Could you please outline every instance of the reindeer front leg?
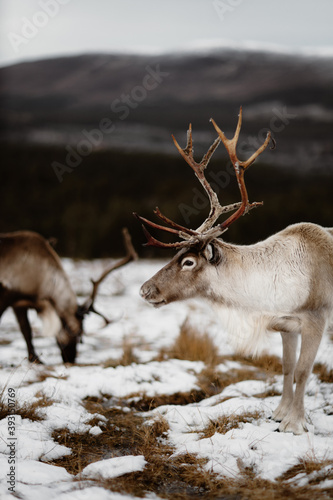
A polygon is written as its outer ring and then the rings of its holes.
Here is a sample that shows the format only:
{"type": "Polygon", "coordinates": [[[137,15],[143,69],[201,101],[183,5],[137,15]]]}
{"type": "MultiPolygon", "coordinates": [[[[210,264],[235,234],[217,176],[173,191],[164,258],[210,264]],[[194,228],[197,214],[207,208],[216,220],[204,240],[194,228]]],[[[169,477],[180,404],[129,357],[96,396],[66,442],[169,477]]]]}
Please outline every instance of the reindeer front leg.
{"type": "Polygon", "coordinates": [[[304,402],[305,387],[312,368],[325,327],[326,322],[324,318],[313,313],[305,316],[302,326],[301,337],[302,338],[301,349],[295,372],[296,389],[292,404],[289,411],[282,421],[279,427],[279,431],[287,432],[291,432],[295,434],[302,434],[307,428],[305,419],[304,402]]]}
{"type": "Polygon", "coordinates": [[[296,364],[296,352],[298,340],[298,334],[291,332],[281,332],[283,347],[283,389],[281,401],[277,408],[273,414],[273,419],[278,422],[281,422],[286,416],[289,411],[292,404],[294,395],[293,391],[294,375],[296,364]]]}
{"type": "Polygon", "coordinates": [[[38,364],[43,364],[35,352],[32,342],[32,332],[30,324],[28,318],[27,313],[27,309],[24,307],[13,307],[14,312],[27,345],[28,353],[28,358],[30,362],[34,362],[38,364]]]}

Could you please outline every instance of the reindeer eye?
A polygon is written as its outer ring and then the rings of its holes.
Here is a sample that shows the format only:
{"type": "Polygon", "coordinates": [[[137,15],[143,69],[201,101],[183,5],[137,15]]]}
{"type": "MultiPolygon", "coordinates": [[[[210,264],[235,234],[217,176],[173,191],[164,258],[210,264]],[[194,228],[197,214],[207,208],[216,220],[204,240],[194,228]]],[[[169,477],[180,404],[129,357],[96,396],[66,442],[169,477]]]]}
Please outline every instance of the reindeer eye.
{"type": "Polygon", "coordinates": [[[184,268],[193,268],[195,266],[196,262],[193,258],[185,257],[181,263],[181,267],[184,268]]]}

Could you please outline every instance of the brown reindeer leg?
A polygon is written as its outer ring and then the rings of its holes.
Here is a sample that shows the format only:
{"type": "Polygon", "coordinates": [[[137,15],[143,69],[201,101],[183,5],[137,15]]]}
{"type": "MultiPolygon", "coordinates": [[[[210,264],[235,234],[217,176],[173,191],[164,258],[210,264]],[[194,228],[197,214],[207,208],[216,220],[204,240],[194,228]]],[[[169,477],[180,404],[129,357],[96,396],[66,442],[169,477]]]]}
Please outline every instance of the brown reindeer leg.
{"type": "Polygon", "coordinates": [[[30,362],[34,362],[38,364],[44,364],[40,360],[35,352],[32,342],[32,332],[27,313],[27,308],[23,307],[13,307],[14,312],[27,345],[28,353],[28,358],[30,362]]]}

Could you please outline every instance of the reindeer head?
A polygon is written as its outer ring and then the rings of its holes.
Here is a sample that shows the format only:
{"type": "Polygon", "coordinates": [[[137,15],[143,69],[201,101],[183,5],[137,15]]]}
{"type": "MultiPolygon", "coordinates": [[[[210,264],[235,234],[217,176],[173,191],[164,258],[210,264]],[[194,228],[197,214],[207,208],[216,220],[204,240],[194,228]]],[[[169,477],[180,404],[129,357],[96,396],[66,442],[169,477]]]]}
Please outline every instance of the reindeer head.
{"type": "Polygon", "coordinates": [[[203,245],[197,245],[193,244],[188,248],[182,248],[169,263],[158,272],[149,280],[142,285],[140,292],[142,297],[155,307],[159,307],[178,300],[182,300],[192,298],[199,295],[209,297],[211,292],[210,281],[210,276],[215,273],[223,255],[222,251],[217,242],[214,238],[212,241],[203,245]]]}
{"type": "Polygon", "coordinates": [[[83,327],[83,322],[85,317],[92,312],[100,316],[104,319],[106,325],[110,323],[110,320],[101,313],[95,309],[94,304],[98,289],[103,280],[113,271],[118,268],[125,265],[131,261],[138,258],[133,246],[130,235],[127,229],[123,228],[123,235],[124,243],[126,250],[126,256],[114,264],[104,270],[100,277],[96,280],[91,279],[92,285],[92,291],[90,295],[83,304],[76,306],[76,310],[68,317],[62,320],[62,326],[57,335],[57,341],[64,362],[74,363],[75,361],[77,350],[77,342],[82,341],[83,327]]]}
{"type": "MultiPolygon", "coordinates": [[[[143,224],[142,227],[147,239],[146,245],[162,248],[175,248],[180,250],[172,260],[151,279],[144,284],[141,289],[141,296],[156,307],[177,300],[189,298],[198,295],[207,297],[211,293],[210,286],[211,274],[216,272],[218,266],[224,258],[223,243],[216,239],[225,232],[233,222],[253,208],[262,205],[262,202],[249,203],[244,177],[245,172],[254,161],[265,149],[272,138],[269,132],[263,145],[246,161],[239,160],[236,153],[236,149],[241,127],[242,117],[242,108],[240,108],[239,119],[233,139],[228,139],[212,118],[211,121],[219,136],[214,142],[199,164],[193,159],[192,132],[191,123],[187,135],[187,145],[183,150],[172,135],[177,150],[193,170],[196,176],[207,193],[210,203],[210,212],[206,220],[195,230],[180,226],[163,215],[157,207],[155,211],[156,215],[170,227],[160,225],[134,214],[143,224]],[[221,206],[217,196],[208,182],[204,174],[210,159],[221,141],[226,148],[233,166],[241,195],[241,202],[225,206],[221,206]],[[175,234],[184,241],[174,243],[163,243],[155,239],[146,229],[145,225],[175,234]],[[234,213],[221,223],[214,225],[221,215],[233,211],[234,213]],[[203,289],[204,293],[200,293],[203,289]]],[[[272,139],[274,148],[276,142],[272,139]]]]}

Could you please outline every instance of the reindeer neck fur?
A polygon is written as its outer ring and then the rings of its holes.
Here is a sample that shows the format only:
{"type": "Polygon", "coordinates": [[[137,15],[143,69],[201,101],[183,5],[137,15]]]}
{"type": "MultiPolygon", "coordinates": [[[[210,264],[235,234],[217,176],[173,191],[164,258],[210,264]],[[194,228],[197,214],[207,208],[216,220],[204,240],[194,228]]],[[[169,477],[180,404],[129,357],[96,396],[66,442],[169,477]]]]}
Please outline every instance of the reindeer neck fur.
{"type": "Polygon", "coordinates": [[[215,303],[235,308],[261,312],[289,314],[299,310],[308,303],[316,287],[315,276],[326,274],[325,280],[319,286],[330,286],[333,292],[333,267],[327,266],[328,258],[322,259],[323,254],[330,254],[332,264],[333,254],[333,239],[329,231],[313,224],[304,223],[291,226],[261,242],[252,245],[244,246],[230,244],[220,240],[215,240],[215,244],[220,248],[221,260],[217,266],[210,266],[208,271],[211,275],[209,281],[211,285],[208,291],[208,298],[215,303]],[[319,267],[324,259],[327,265],[319,267]]]}
{"type": "Polygon", "coordinates": [[[229,335],[230,340],[237,352],[247,355],[258,355],[269,340],[268,331],[283,331],[285,326],[289,331],[300,332],[304,315],[310,310],[320,315],[324,309],[328,325],[333,325],[333,229],[325,229],[312,224],[298,224],[289,227],[264,241],[248,246],[233,245],[220,240],[215,240],[222,253],[222,261],[214,268],[210,267],[210,283],[215,284],[209,288],[207,297],[212,303],[221,321],[229,335]]]}

